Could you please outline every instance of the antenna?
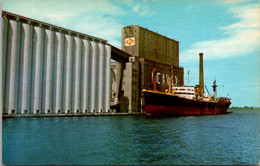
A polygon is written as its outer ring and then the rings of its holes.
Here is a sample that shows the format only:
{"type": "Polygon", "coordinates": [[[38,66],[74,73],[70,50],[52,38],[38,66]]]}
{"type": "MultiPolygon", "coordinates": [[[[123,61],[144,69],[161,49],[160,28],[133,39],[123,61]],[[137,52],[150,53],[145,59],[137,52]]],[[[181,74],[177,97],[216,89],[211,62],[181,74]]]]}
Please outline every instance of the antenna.
{"type": "Polygon", "coordinates": [[[220,88],[219,97],[221,94],[221,92],[224,87],[224,85],[220,86],[223,88],[221,90],[220,88]]]}
{"type": "Polygon", "coordinates": [[[187,86],[189,86],[189,73],[190,71],[188,69],[188,77],[187,86]]]}

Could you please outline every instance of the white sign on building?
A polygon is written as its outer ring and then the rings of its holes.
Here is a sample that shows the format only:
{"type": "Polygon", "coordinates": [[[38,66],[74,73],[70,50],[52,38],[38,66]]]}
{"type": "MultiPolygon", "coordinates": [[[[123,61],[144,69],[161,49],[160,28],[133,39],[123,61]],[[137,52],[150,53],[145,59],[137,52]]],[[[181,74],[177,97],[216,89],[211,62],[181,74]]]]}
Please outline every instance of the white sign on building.
{"type": "Polygon", "coordinates": [[[125,38],[125,46],[134,46],[135,44],[135,37],[131,37],[129,38],[125,38]]]}

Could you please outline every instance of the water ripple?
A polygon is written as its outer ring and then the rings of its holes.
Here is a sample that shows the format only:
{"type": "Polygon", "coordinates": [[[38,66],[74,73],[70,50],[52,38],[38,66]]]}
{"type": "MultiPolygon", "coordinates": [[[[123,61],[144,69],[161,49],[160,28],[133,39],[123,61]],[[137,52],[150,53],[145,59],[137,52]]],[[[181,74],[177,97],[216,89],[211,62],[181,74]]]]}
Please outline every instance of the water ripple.
{"type": "Polygon", "coordinates": [[[28,165],[35,165],[39,164],[50,165],[63,165],[67,164],[72,165],[90,164],[99,165],[125,164],[148,165],[152,164],[165,165],[190,165],[195,164],[206,165],[210,164],[219,165],[254,165],[259,162],[260,154],[259,150],[260,148],[259,119],[260,111],[244,110],[239,110],[227,115],[207,116],[167,117],[154,118],[142,116],[86,117],[54,118],[23,118],[3,119],[3,163],[9,165],[19,164],[28,165]]]}

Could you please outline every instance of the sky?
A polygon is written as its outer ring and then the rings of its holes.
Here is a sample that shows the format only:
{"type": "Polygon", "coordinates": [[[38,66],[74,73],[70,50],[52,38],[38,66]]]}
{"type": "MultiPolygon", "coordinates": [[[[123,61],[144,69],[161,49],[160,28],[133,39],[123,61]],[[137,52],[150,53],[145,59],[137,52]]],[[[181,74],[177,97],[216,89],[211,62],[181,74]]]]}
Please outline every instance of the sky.
{"type": "Polygon", "coordinates": [[[121,29],[126,26],[131,25],[138,25],[173,39],[179,41],[179,52],[180,66],[184,67],[184,77],[185,85],[194,85],[198,84],[199,70],[199,53],[204,52],[204,83],[212,94],[212,84],[215,78],[218,84],[217,95],[232,98],[232,106],[251,106],[260,107],[260,1],[258,0],[18,0],[2,0],[2,9],[17,14],[59,26],[104,39],[116,47],[121,48],[121,29]],[[188,83],[188,70],[190,71],[189,78],[190,82],[188,83]]]}

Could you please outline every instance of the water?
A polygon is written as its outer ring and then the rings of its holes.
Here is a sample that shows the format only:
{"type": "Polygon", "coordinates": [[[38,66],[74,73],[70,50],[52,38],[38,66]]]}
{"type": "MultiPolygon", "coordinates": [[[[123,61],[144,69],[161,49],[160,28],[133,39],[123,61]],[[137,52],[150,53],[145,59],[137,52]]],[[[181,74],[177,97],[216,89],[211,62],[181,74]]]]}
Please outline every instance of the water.
{"type": "Polygon", "coordinates": [[[129,164],[141,165],[158,164],[168,164],[172,165],[185,164],[190,165],[194,164],[235,165],[255,165],[259,163],[260,155],[260,134],[259,130],[260,126],[260,110],[232,110],[233,114],[210,116],[165,117],[158,118],[154,118],[143,116],[121,116],[79,117],[55,118],[17,118],[3,119],[3,163],[9,165],[20,164],[27,165],[48,164],[71,165],[92,164],[96,165],[129,164]]]}

